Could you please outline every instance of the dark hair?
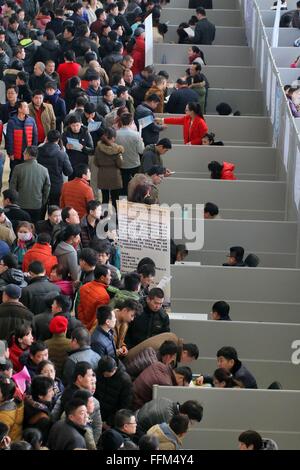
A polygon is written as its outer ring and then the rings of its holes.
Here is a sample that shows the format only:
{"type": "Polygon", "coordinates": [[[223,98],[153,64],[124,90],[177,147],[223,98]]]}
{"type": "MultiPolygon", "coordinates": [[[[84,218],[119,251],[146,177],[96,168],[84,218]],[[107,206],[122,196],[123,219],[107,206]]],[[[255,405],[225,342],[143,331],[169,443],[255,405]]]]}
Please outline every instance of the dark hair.
{"type": "MultiPolygon", "coordinates": [[[[25,322],[16,326],[14,331],[12,337],[14,337],[16,343],[19,344],[19,343],[18,339],[22,339],[23,337],[28,335],[32,330],[32,327],[30,323],[26,322],[25,322]]],[[[11,340],[10,343],[11,345],[11,340]]]]}
{"type": "Polygon", "coordinates": [[[152,101],[158,103],[160,102],[160,99],[158,95],[154,93],[153,93],[149,95],[146,99],[147,102],[151,102],[152,101]]]}
{"type": "Polygon", "coordinates": [[[38,234],[36,241],[38,243],[44,245],[50,244],[51,240],[51,237],[49,233],[41,232],[43,233],[38,234]]]}
{"type": "Polygon", "coordinates": [[[39,261],[34,261],[30,263],[28,267],[28,272],[31,272],[36,275],[43,274],[41,273],[45,272],[45,268],[43,263],[39,261]]]}
{"type": "Polygon", "coordinates": [[[224,382],[225,384],[225,388],[244,387],[242,383],[235,380],[230,372],[223,368],[219,368],[214,371],[213,377],[214,376],[218,381],[219,382],[224,382]]]}
{"type": "Polygon", "coordinates": [[[79,260],[85,261],[88,265],[92,266],[96,266],[97,262],[97,252],[91,248],[83,248],[80,253],[79,256],[79,260]]]}
{"type": "Polygon", "coordinates": [[[120,310],[125,309],[132,310],[136,312],[136,313],[139,312],[140,308],[140,304],[138,301],[128,298],[122,302],[118,304],[118,307],[120,310]]]}
{"type": "Polygon", "coordinates": [[[121,122],[122,126],[129,126],[133,120],[133,116],[132,114],[127,112],[123,112],[120,117],[121,122]]]}
{"type": "Polygon", "coordinates": [[[253,445],[253,450],[261,450],[263,447],[263,442],[262,438],[258,432],[252,430],[248,430],[240,434],[238,439],[240,443],[244,443],[247,447],[247,448],[251,445],[253,445]]]}
{"type": "Polygon", "coordinates": [[[95,268],[94,273],[95,280],[99,280],[102,276],[107,276],[109,271],[109,267],[105,266],[107,265],[102,265],[98,263],[97,263],[95,268]]]}
{"type": "Polygon", "coordinates": [[[30,230],[34,235],[35,231],[35,226],[31,223],[27,221],[19,221],[17,225],[16,232],[18,232],[21,227],[25,227],[30,230]]]}
{"type": "Polygon", "coordinates": [[[21,71],[20,70],[17,74],[17,78],[18,78],[26,83],[27,83],[28,79],[28,75],[27,72],[21,71]]]}
{"type": "Polygon", "coordinates": [[[120,429],[122,429],[125,424],[127,424],[131,417],[135,415],[134,412],[128,409],[121,409],[116,412],[114,421],[115,427],[115,428],[120,429]]]}
{"type": "Polygon", "coordinates": [[[137,270],[138,273],[144,277],[155,276],[156,274],[155,267],[151,264],[142,264],[137,270]]]}
{"type": "Polygon", "coordinates": [[[131,202],[149,204],[153,204],[153,200],[149,194],[151,189],[151,185],[146,183],[142,183],[144,184],[137,184],[134,189],[131,198],[131,202]]]}
{"type": "Polygon", "coordinates": [[[148,257],[143,257],[145,258],[142,258],[139,262],[137,266],[137,272],[141,272],[139,270],[141,266],[148,264],[146,265],[152,265],[155,269],[155,263],[152,259],[148,257]]]}
{"type": "Polygon", "coordinates": [[[8,435],[10,428],[4,423],[0,421],[0,443],[4,438],[4,437],[8,435]]]}
{"type": "Polygon", "coordinates": [[[33,450],[31,444],[26,441],[22,440],[18,441],[15,441],[11,443],[10,448],[11,451],[15,451],[19,450],[22,451],[26,451],[33,450]]]}
{"type": "Polygon", "coordinates": [[[0,389],[3,399],[3,401],[7,401],[13,399],[16,387],[14,381],[6,377],[0,375],[0,389]]]}
{"type": "Polygon", "coordinates": [[[5,266],[9,269],[13,268],[16,269],[18,268],[18,262],[17,258],[14,254],[10,253],[8,253],[2,257],[2,261],[5,266]]]}
{"type": "Polygon", "coordinates": [[[47,40],[55,40],[56,37],[54,31],[53,31],[49,29],[48,29],[44,31],[43,36],[47,38],[47,40]]]}
{"type": "Polygon", "coordinates": [[[68,61],[73,62],[75,61],[75,52],[71,49],[64,52],[64,59],[68,61]]]}
{"type": "Polygon", "coordinates": [[[124,279],[124,286],[125,290],[132,291],[136,291],[138,288],[140,284],[140,275],[136,272],[131,272],[133,273],[129,273],[125,274],[124,279]]]}
{"type": "Polygon", "coordinates": [[[25,153],[28,153],[31,158],[37,158],[38,152],[38,147],[36,146],[27,146],[25,149],[25,153]]]}
{"type": "Polygon", "coordinates": [[[36,372],[37,370],[37,375],[41,375],[41,373],[43,369],[46,365],[52,365],[54,368],[55,370],[55,365],[52,361],[48,360],[44,360],[40,362],[37,367],[36,372]]]}
{"type": "Polygon", "coordinates": [[[68,224],[63,231],[59,234],[58,238],[58,242],[62,242],[62,241],[66,242],[68,240],[72,237],[74,237],[80,234],[81,232],[81,228],[79,224],[68,224]]]}
{"type": "Polygon", "coordinates": [[[82,399],[78,398],[72,398],[71,400],[66,402],[65,407],[65,413],[68,418],[75,410],[81,406],[86,406],[84,401],[82,399]]]}
{"type": "Polygon", "coordinates": [[[73,383],[75,383],[78,377],[79,376],[83,377],[86,375],[87,371],[92,369],[92,367],[90,363],[85,361],[80,361],[75,364],[75,366],[72,378],[73,378],[73,383]]]}
{"type": "Polygon", "coordinates": [[[68,125],[74,124],[77,123],[82,123],[81,117],[75,113],[72,113],[68,120],[68,125]]]}
{"type": "Polygon", "coordinates": [[[73,172],[74,176],[74,177],[81,178],[83,174],[84,175],[88,175],[87,174],[89,170],[89,166],[86,164],[82,163],[76,166],[75,167],[73,172]]]}
{"type": "Polygon", "coordinates": [[[58,294],[57,296],[53,298],[52,303],[55,301],[61,308],[62,310],[62,312],[70,312],[72,305],[70,298],[67,296],[62,294],[58,294]]]}
{"type": "Polygon", "coordinates": [[[33,400],[38,401],[40,400],[39,396],[45,396],[48,392],[49,389],[54,386],[54,382],[52,378],[45,376],[41,375],[37,375],[32,379],[31,386],[31,393],[33,400]]]}
{"type": "Polygon", "coordinates": [[[176,373],[183,376],[185,382],[190,383],[192,379],[192,372],[190,368],[191,367],[183,366],[182,367],[178,367],[173,371],[176,373]]]}
{"type": "Polygon", "coordinates": [[[63,221],[66,222],[66,220],[69,216],[69,212],[74,208],[72,207],[66,206],[68,207],[64,207],[61,212],[61,216],[63,221]]]}
{"type": "Polygon", "coordinates": [[[194,400],[189,400],[179,405],[179,410],[181,414],[187,415],[190,420],[194,420],[200,422],[201,422],[203,415],[203,407],[198,401],[194,400]]]}
{"type": "Polygon", "coordinates": [[[33,91],[32,96],[33,97],[41,95],[44,96],[44,92],[42,90],[38,89],[37,89],[33,91]]]}
{"type": "Polygon", "coordinates": [[[148,297],[151,299],[154,299],[156,297],[162,299],[164,298],[164,292],[161,288],[155,287],[149,291],[148,297]]]}
{"type": "Polygon", "coordinates": [[[238,356],[237,352],[235,348],[230,346],[224,346],[217,351],[217,357],[221,357],[221,356],[228,360],[232,360],[236,361],[238,360],[238,356]]]}
{"type": "Polygon", "coordinates": [[[60,140],[61,139],[61,135],[59,131],[57,130],[50,130],[47,134],[47,139],[49,143],[54,143],[60,140]]]}
{"type": "Polygon", "coordinates": [[[158,76],[161,76],[168,80],[169,78],[169,73],[164,70],[158,72],[158,76]]]}
{"type": "Polygon", "coordinates": [[[101,206],[101,203],[97,200],[92,200],[88,202],[86,206],[87,211],[88,215],[90,211],[94,211],[95,210],[100,206],[101,206]]]}
{"type": "Polygon", "coordinates": [[[227,302],[223,301],[218,301],[214,303],[212,307],[212,312],[214,312],[218,313],[221,318],[228,318],[230,310],[230,306],[227,302]]]}
{"type": "Polygon", "coordinates": [[[72,24],[65,24],[65,26],[63,28],[63,32],[67,31],[73,35],[71,36],[75,36],[76,30],[75,26],[72,24]]]}
{"type": "Polygon", "coordinates": [[[72,399],[81,399],[85,404],[87,407],[88,401],[93,395],[89,390],[85,389],[78,389],[80,390],[75,390],[77,391],[73,394],[72,399]]]}
{"type": "Polygon", "coordinates": [[[7,189],[2,192],[2,194],[4,199],[8,199],[14,204],[18,202],[19,196],[17,191],[12,189],[7,189]]]}
{"type": "Polygon", "coordinates": [[[97,8],[95,12],[97,19],[101,18],[100,17],[105,11],[103,8],[97,8]]]}
{"type": "Polygon", "coordinates": [[[113,128],[109,127],[105,129],[101,137],[101,140],[105,143],[107,143],[107,140],[112,140],[110,139],[116,138],[116,130],[113,128]]]}
{"type": "Polygon", "coordinates": [[[35,356],[37,353],[45,350],[49,348],[48,347],[44,342],[40,341],[35,341],[37,342],[33,342],[29,349],[30,355],[35,356]]]}
{"type": "Polygon", "coordinates": [[[142,451],[154,451],[158,449],[159,447],[159,441],[156,435],[150,435],[144,434],[140,439],[138,443],[139,450],[142,451]]]}
{"type": "Polygon", "coordinates": [[[68,279],[68,268],[67,268],[61,264],[55,264],[51,269],[51,271],[55,270],[57,274],[58,275],[62,276],[63,281],[68,279]]]}
{"type": "Polygon", "coordinates": [[[112,319],[112,308],[106,305],[107,306],[102,306],[97,308],[96,317],[97,315],[97,321],[99,326],[105,325],[106,321],[112,319]]]}
{"type": "Polygon", "coordinates": [[[85,346],[89,346],[90,344],[90,334],[88,330],[83,326],[78,326],[72,331],[71,335],[71,339],[73,340],[75,339],[81,348],[85,346]]]}
{"type": "Polygon", "coordinates": [[[209,143],[210,145],[214,143],[215,134],[213,133],[206,133],[203,137],[203,138],[207,138],[209,141],[209,143]]]}
{"type": "Polygon", "coordinates": [[[171,419],[169,423],[169,426],[172,431],[177,435],[185,433],[188,431],[189,424],[189,420],[188,416],[181,414],[175,414],[171,419]]]}
{"type": "Polygon", "coordinates": [[[199,14],[203,15],[201,16],[206,16],[206,12],[204,8],[202,7],[197,7],[196,9],[196,13],[199,14]]]}
{"type": "Polygon", "coordinates": [[[227,103],[221,102],[223,103],[219,103],[216,107],[216,111],[217,111],[219,115],[230,115],[232,113],[232,109],[230,105],[227,103]]]}
{"type": "Polygon", "coordinates": [[[196,360],[198,359],[199,355],[199,349],[197,345],[193,343],[183,343],[182,347],[182,351],[187,351],[188,355],[196,360]]]}
{"type": "Polygon", "coordinates": [[[173,355],[177,354],[178,350],[178,346],[174,341],[166,340],[161,345],[159,349],[159,354],[161,358],[166,355],[173,355]]]}
{"type": "Polygon", "coordinates": [[[60,207],[56,205],[51,205],[49,206],[48,207],[48,211],[47,209],[48,215],[48,216],[50,215],[51,216],[55,211],[59,210],[61,211],[60,207]]]}
{"type": "Polygon", "coordinates": [[[172,145],[171,140],[167,138],[163,138],[158,141],[156,145],[158,146],[159,145],[166,149],[172,149],[172,145]]]}
{"type": "Polygon", "coordinates": [[[219,214],[219,210],[217,205],[213,203],[209,202],[207,202],[206,204],[205,202],[204,213],[208,212],[211,216],[215,216],[219,214]]]}
{"type": "Polygon", "coordinates": [[[211,179],[221,179],[222,172],[223,168],[223,165],[216,161],[211,161],[208,165],[208,169],[211,173],[211,179]]]}
{"type": "Polygon", "coordinates": [[[235,247],[230,247],[230,256],[234,257],[238,262],[242,261],[244,256],[244,248],[240,246],[233,246],[235,247]]]}
{"type": "Polygon", "coordinates": [[[41,431],[37,428],[31,428],[29,427],[23,430],[23,434],[22,436],[23,440],[27,442],[32,446],[33,450],[39,450],[39,448],[42,443],[42,435],[41,431]]]}
{"type": "Polygon", "coordinates": [[[102,96],[105,96],[108,92],[112,90],[113,89],[109,86],[104,86],[101,91],[102,96]]]}
{"type": "Polygon", "coordinates": [[[193,112],[198,116],[199,116],[204,119],[203,113],[202,110],[200,103],[196,102],[189,102],[187,105],[188,109],[193,112]]]}

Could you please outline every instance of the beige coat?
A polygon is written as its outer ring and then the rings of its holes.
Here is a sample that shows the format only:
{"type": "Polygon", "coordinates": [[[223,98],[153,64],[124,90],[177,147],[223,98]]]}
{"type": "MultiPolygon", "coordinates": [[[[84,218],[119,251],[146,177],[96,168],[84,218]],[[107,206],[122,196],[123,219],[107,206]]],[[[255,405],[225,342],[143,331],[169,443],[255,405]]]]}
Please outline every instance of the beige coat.
{"type": "MultiPolygon", "coordinates": [[[[44,127],[45,134],[47,137],[48,132],[51,130],[55,130],[56,128],[56,119],[53,108],[51,104],[43,103],[42,105],[43,111],[41,115],[41,119],[43,127],[44,127]]],[[[29,115],[35,119],[36,121],[36,112],[33,103],[29,103],[29,115]]]]}
{"type": "Polygon", "coordinates": [[[98,188],[108,190],[121,189],[123,186],[122,177],[120,168],[121,168],[123,159],[121,154],[124,152],[124,148],[122,146],[115,144],[109,146],[101,142],[99,142],[96,148],[95,154],[94,163],[98,168],[98,188]]]}

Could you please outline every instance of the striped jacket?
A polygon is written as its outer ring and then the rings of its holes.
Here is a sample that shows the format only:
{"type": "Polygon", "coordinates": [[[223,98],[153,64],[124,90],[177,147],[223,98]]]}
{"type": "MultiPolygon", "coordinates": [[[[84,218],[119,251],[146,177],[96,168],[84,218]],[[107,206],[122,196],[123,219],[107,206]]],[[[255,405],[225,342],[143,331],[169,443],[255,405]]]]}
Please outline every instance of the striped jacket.
{"type": "Polygon", "coordinates": [[[24,121],[20,120],[16,114],[9,119],[7,126],[6,141],[6,147],[8,155],[14,155],[15,159],[23,159],[23,152],[27,146],[36,145],[38,144],[38,136],[37,127],[35,121],[32,117],[29,116],[28,115],[24,121]]]}

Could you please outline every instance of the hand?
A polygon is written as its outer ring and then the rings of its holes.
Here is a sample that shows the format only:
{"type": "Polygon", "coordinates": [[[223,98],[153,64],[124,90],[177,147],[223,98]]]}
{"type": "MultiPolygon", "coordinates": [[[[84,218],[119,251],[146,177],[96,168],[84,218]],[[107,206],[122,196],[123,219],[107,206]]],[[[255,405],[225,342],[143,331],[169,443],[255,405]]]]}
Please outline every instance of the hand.
{"type": "Polygon", "coordinates": [[[163,125],[163,118],[155,118],[155,122],[160,125],[163,125]]]}
{"type": "Polygon", "coordinates": [[[128,350],[126,346],[124,345],[121,349],[122,353],[121,354],[122,356],[126,356],[128,354],[128,350]]]}
{"type": "Polygon", "coordinates": [[[167,125],[163,124],[162,125],[162,129],[166,129],[169,127],[167,125]]]}
{"type": "Polygon", "coordinates": [[[9,447],[11,443],[11,438],[9,436],[5,436],[2,440],[0,444],[0,448],[5,449],[5,448],[9,448],[9,447]]]}
{"type": "Polygon", "coordinates": [[[9,155],[9,158],[12,162],[15,158],[14,155],[9,155]]]}
{"type": "Polygon", "coordinates": [[[73,148],[72,144],[66,144],[66,149],[70,150],[74,149],[73,148]]]}
{"type": "Polygon", "coordinates": [[[186,143],[186,145],[191,145],[191,142],[187,142],[189,143],[186,143]]]}
{"type": "Polygon", "coordinates": [[[204,378],[201,374],[200,376],[196,378],[195,383],[197,386],[202,386],[204,381],[204,378]]]}
{"type": "Polygon", "coordinates": [[[171,176],[171,170],[170,169],[166,169],[164,176],[167,177],[171,176]]]}

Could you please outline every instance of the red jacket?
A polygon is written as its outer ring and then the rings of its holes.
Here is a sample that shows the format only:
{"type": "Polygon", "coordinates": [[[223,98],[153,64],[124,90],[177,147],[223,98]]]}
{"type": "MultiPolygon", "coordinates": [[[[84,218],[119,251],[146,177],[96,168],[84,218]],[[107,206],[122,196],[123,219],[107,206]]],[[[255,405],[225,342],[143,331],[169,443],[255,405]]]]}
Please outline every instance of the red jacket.
{"type": "Polygon", "coordinates": [[[164,118],[164,123],[174,125],[183,125],[184,143],[186,144],[190,142],[193,145],[202,145],[202,139],[204,135],[208,132],[208,127],[204,119],[199,116],[195,117],[191,126],[191,117],[187,115],[180,117],[172,117],[164,118]]]}
{"type": "Polygon", "coordinates": [[[134,62],[132,68],[133,75],[136,75],[140,73],[143,69],[145,65],[145,41],[143,37],[136,37],[136,42],[134,46],[131,54],[130,54],[134,60],[134,62]]]}
{"type": "Polygon", "coordinates": [[[57,69],[57,73],[59,74],[60,80],[60,88],[62,97],[64,97],[65,93],[65,88],[68,80],[74,76],[78,76],[78,73],[81,67],[79,63],[73,62],[67,62],[60,64],[57,69]]]}
{"type": "Polygon", "coordinates": [[[92,188],[89,186],[88,182],[81,178],[75,178],[74,180],[67,182],[63,183],[60,199],[60,207],[62,208],[70,206],[74,208],[78,212],[80,219],[87,215],[87,211],[86,206],[88,202],[94,199],[92,188]]]}
{"type": "Polygon", "coordinates": [[[235,165],[231,163],[225,162],[223,162],[223,168],[221,174],[221,179],[224,180],[236,180],[236,178],[233,172],[235,168],[235,165]]]}
{"type": "Polygon", "coordinates": [[[25,254],[23,259],[22,270],[24,272],[28,272],[28,268],[31,262],[36,261],[40,261],[44,265],[46,272],[47,276],[50,276],[51,270],[54,266],[58,264],[57,257],[52,255],[52,248],[50,244],[42,245],[44,244],[35,243],[25,254]]]}
{"type": "Polygon", "coordinates": [[[23,369],[24,365],[21,364],[19,360],[21,355],[26,351],[22,349],[15,343],[15,339],[13,337],[13,341],[10,347],[9,348],[9,358],[11,361],[13,365],[13,369],[15,372],[19,372],[23,369]]]}
{"type": "Polygon", "coordinates": [[[99,306],[107,305],[110,301],[110,297],[107,291],[107,286],[99,281],[94,280],[84,285],[80,288],[80,302],[78,306],[78,318],[87,329],[90,330],[96,325],[96,311],[99,306]]]}

